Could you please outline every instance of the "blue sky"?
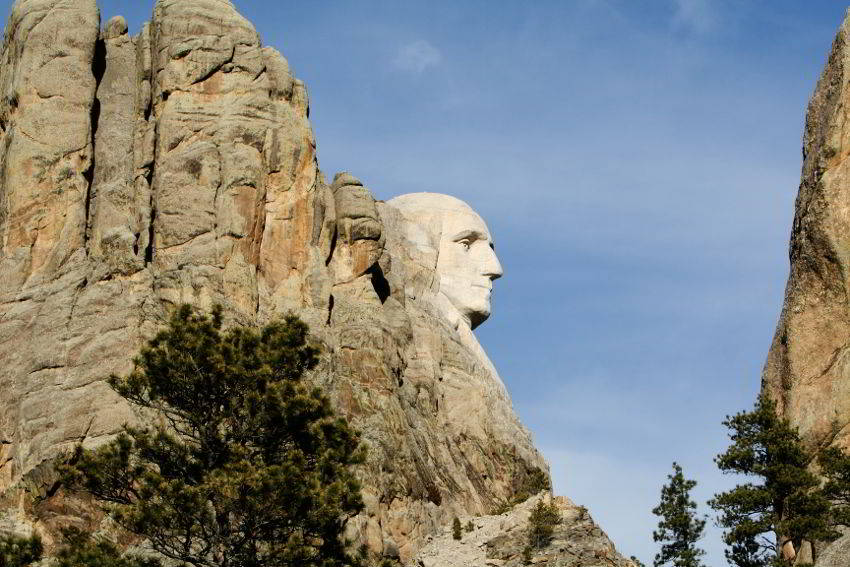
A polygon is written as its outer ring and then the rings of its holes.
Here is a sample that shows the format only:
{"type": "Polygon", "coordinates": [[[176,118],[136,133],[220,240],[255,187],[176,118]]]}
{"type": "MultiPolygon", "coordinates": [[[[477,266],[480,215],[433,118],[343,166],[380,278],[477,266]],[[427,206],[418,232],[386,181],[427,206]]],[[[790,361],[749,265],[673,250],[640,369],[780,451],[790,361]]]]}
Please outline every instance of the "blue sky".
{"type": "MultiPolygon", "coordinates": [[[[338,170],[352,171],[381,199],[412,191],[446,192],[468,201],[489,222],[506,275],[495,284],[493,316],[478,333],[512,394],[515,406],[551,463],[557,491],[586,506],[623,552],[650,563],[656,550],[650,535],[657,521],[650,511],[674,459],[699,483],[695,496],[702,502],[734,481],[718,474],[711,459],[727,445],[722,418],[752,405],[781,304],[787,269],[787,245],[799,176],[804,110],[847,4],[782,0],[585,0],[563,1],[295,2],[236,0],[237,7],[256,24],[265,42],[280,49],[309,90],[320,163],[329,178],[338,170]]],[[[125,14],[134,34],[151,10],[152,2],[100,0],[103,18],[125,14]]],[[[709,565],[725,565],[718,531],[711,527],[705,541],[709,565]]]]}

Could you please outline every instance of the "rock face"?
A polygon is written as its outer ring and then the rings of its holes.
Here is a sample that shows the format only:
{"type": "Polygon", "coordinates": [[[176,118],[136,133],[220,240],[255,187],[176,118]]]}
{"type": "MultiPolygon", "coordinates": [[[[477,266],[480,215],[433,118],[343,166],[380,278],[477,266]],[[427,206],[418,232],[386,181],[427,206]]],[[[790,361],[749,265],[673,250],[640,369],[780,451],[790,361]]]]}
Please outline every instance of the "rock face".
{"type": "MultiPolygon", "coordinates": [[[[462,526],[471,525],[472,530],[464,529],[461,540],[454,540],[451,529],[447,528],[426,544],[412,563],[412,567],[520,567],[526,564],[523,557],[523,551],[528,542],[527,531],[531,511],[540,498],[550,499],[548,495],[541,494],[524,502],[509,513],[468,519],[462,518],[462,526]]],[[[560,524],[555,526],[552,540],[543,548],[534,550],[531,555],[531,564],[541,567],[635,567],[632,561],[622,558],[616,551],[613,544],[591,518],[585,508],[577,506],[564,497],[551,499],[560,515],[560,524]]]]}
{"type": "MultiPolygon", "coordinates": [[[[834,41],[827,63],[808,106],[803,143],[803,167],[790,244],[791,269],[781,316],[763,373],[762,386],[777,402],[779,410],[799,429],[804,441],[810,449],[834,445],[850,451],[850,158],[850,129],[846,114],[850,98],[850,13],[849,11],[834,41]]],[[[850,539],[846,536],[830,547],[817,562],[820,567],[846,566],[846,555],[835,551],[850,548],[850,539]]]]}
{"type": "Polygon", "coordinates": [[[0,525],[26,531],[34,526],[49,539],[63,515],[54,466],[79,443],[92,447],[109,439],[123,424],[140,418],[103,381],[111,374],[129,371],[132,356],[165,320],[170,308],[185,301],[204,309],[221,303],[229,324],[257,325],[294,310],[308,323],[324,354],[313,379],[325,388],[338,408],[361,430],[370,455],[362,471],[366,511],[350,523],[351,535],[378,554],[406,561],[456,516],[479,516],[524,492],[547,466],[513,412],[502,383],[471,330],[489,315],[490,285],[501,273],[485,223],[466,205],[448,197],[404,197],[394,204],[377,202],[359,180],[343,172],[328,185],[318,168],[306,89],[277,50],[262,46],[255,30],[227,0],[158,0],[150,23],[132,38],[122,17],[110,20],[102,29],[95,0],[18,0],[8,21],[0,66],[0,383],[0,525]],[[460,273],[467,264],[446,259],[469,252],[477,255],[471,271],[460,273]],[[449,213],[430,202],[451,203],[449,213]]]}
{"type": "Polygon", "coordinates": [[[804,137],[802,174],[790,244],[791,269],[781,316],[764,371],[763,385],[778,401],[779,409],[799,427],[804,440],[811,446],[835,444],[850,449],[850,285],[850,159],[850,129],[846,124],[845,109],[850,101],[848,68],[850,20],[845,19],[834,42],[829,58],[808,107],[804,137]]]}

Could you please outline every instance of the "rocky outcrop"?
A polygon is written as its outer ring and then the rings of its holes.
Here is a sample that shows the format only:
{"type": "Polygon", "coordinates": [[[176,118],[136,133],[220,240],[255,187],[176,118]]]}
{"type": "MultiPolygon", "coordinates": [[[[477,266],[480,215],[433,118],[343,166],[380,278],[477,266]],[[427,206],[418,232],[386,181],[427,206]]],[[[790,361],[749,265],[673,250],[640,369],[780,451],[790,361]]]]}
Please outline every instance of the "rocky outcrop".
{"type": "Polygon", "coordinates": [[[791,269],[781,316],[764,371],[763,386],[778,402],[780,410],[798,426],[805,442],[812,446],[835,444],[850,449],[850,338],[850,208],[850,134],[845,115],[850,98],[848,69],[850,20],[845,19],[834,42],[829,58],[808,107],[804,137],[802,174],[790,244],[791,269]]]}
{"type": "Polygon", "coordinates": [[[508,395],[470,328],[446,319],[438,301],[437,249],[420,246],[414,221],[389,204],[376,202],[360,180],[340,173],[329,186],[318,168],[306,89],[277,50],[263,46],[253,26],[226,0],[158,0],[150,23],[132,38],[122,17],[101,25],[95,0],[18,0],[10,17],[0,61],[0,360],[0,525],[39,530],[47,539],[72,511],[63,504],[54,468],[79,443],[92,447],[109,439],[124,423],[140,419],[104,382],[111,373],[126,373],[136,350],[164,321],[171,307],[187,301],[201,308],[223,305],[228,324],[260,325],[293,310],[307,321],[324,354],[313,379],[325,388],[338,408],[362,431],[369,458],[361,471],[366,511],[350,523],[351,536],[377,554],[407,560],[456,516],[479,516],[522,493],[547,465],[513,412],[508,395]]]}
{"type": "Polygon", "coordinates": [[[450,528],[446,528],[429,540],[411,564],[411,567],[520,567],[527,564],[523,553],[528,543],[529,515],[540,499],[548,500],[554,504],[560,515],[560,523],[554,526],[552,538],[544,548],[530,550],[530,564],[542,567],[637,567],[634,563],[621,557],[616,551],[613,544],[591,518],[586,509],[562,497],[552,499],[550,495],[541,493],[518,506],[508,513],[474,518],[462,518],[463,529],[460,540],[455,540],[450,528]]]}
{"type": "MultiPolygon", "coordinates": [[[[805,443],[811,449],[834,445],[850,451],[850,205],[850,126],[847,122],[847,110],[850,104],[850,11],[836,35],[827,63],[808,106],[803,143],[803,167],[790,244],[790,271],[783,308],[763,374],[762,388],[777,401],[779,411],[798,428],[805,443]]],[[[846,565],[846,555],[836,550],[848,548],[850,540],[845,536],[820,557],[816,565],[823,567],[846,565]]]]}

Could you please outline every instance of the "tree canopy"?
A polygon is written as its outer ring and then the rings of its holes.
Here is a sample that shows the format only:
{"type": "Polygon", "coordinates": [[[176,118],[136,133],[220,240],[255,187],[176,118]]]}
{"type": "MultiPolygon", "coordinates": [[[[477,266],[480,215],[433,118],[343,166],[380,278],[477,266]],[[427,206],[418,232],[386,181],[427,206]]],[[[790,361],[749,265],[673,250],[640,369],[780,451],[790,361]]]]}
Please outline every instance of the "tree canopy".
{"type": "Polygon", "coordinates": [[[723,538],[727,545],[726,558],[739,567],[763,567],[775,565],[789,565],[803,541],[828,541],[839,535],[829,527],[830,502],[819,488],[820,482],[808,469],[810,459],[803,447],[798,433],[787,420],[777,415],[775,403],[762,393],[752,411],[738,413],[722,422],[730,431],[731,446],[714,460],[722,472],[749,476],[755,481],[737,485],[734,489],[716,495],[709,503],[718,513],[718,524],[725,529],[723,538]]]}
{"type": "Polygon", "coordinates": [[[850,455],[836,447],[830,447],[820,452],[819,461],[822,473],[826,480],[822,491],[832,504],[830,519],[831,525],[850,527],[850,455]]]}
{"type": "Polygon", "coordinates": [[[40,537],[36,535],[28,537],[22,537],[14,535],[0,535],[0,567],[26,567],[41,559],[43,551],[43,545],[40,537]]]}
{"type": "Polygon", "coordinates": [[[696,503],[690,498],[690,491],[697,485],[696,481],[685,479],[682,467],[674,461],[672,474],[668,475],[668,483],[662,487],[659,505],[652,510],[653,514],[660,517],[657,530],[653,531],[653,541],[662,543],[660,552],[655,556],[654,567],[669,565],[676,567],[704,567],[700,558],[706,553],[696,544],[702,537],[706,520],[697,516],[696,503]]]}
{"type": "Polygon", "coordinates": [[[308,326],[292,315],[259,329],[234,326],[223,330],[221,308],[206,316],[185,305],[175,311],[168,325],[142,349],[129,376],[109,378],[111,386],[148,416],[149,427],[126,427],[115,440],[93,451],[79,449],[66,473],[70,486],[93,495],[121,528],[148,541],[154,551],[181,564],[202,567],[346,566],[356,564],[342,536],[346,521],[363,507],[353,467],[364,459],[357,433],[335,415],[328,400],[320,391],[305,384],[301,377],[318,363],[318,349],[308,343],[308,326]]]}

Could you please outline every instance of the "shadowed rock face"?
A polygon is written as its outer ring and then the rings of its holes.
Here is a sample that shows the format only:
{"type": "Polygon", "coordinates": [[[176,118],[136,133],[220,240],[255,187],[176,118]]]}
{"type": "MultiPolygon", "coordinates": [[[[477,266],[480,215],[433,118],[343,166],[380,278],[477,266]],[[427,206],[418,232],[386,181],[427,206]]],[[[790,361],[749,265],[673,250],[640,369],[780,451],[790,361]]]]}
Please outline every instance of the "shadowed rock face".
{"type": "MultiPolygon", "coordinates": [[[[846,114],[850,101],[850,58],[850,20],[846,16],[833,44],[827,63],[808,106],[803,143],[803,166],[790,243],[790,272],[783,308],[763,374],[762,386],[777,402],[779,410],[798,428],[806,445],[811,449],[834,445],[850,450],[850,158],[850,131],[846,114]]],[[[837,549],[846,549],[850,542],[846,536],[817,561],[819,567],[846,566],[846,554],[836,553],[837,549]]]]}
{"type": "Polygon", "coordinates": [[[312,378],[326,389],[337,407],[361,430],[370,455],[361,473],[367,510],[350,523],[351,535],[377,553],[407,559],[456,515],[482,515],[516,494],[535,470],[548,468],[515,415],[498,376],[470,329],[448,318],[439,305],[438,247],[430,252],[410,240],[412,222],[397,208],[378,202],[354,176],[340,173],[329,186],[318,169],[306,90],[278,51],[262,46],[254,27],[226,0],[160,0],[139,35],[130,37],[124,20],[116,17],[101,28],[95,0],[18,0],[9,19],[0,64],[0,374],[0,526],[38,524],[48,540],[67,512],[57,491],[54,463],[79,443],[96,447],[137,416],[103,381],[109,374],[127,372],[140,345],[164,322],[171,307],[184,301],[205,309],[221,303],[229,324],[259,325],[292,310],[308,322],[324,356],[312,378]]]}

